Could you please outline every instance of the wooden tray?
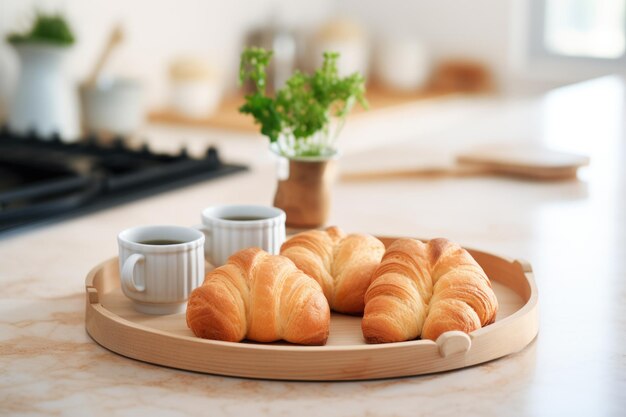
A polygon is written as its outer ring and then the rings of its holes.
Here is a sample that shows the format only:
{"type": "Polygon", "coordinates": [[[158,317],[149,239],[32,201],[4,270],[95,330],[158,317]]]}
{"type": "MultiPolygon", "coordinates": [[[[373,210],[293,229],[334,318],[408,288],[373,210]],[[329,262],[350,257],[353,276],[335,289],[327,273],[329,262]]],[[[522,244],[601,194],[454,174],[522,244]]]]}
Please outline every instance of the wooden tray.
{"type": "MultiPolygon", "coordinates": [[[[447,332],[436,341],[420,340],[389,344],[367,345],[362,338],[360,318],[335,314],[331,318],[330,336],[327,345],[314,347],[285,344],[236,343],[207,340],[195,337],[186,325],[184,313],[166,316],[150,316],[136,312],[127,298],[121,293],[117,258],[110,259],[95,267],[86,277],[86,328],[91,337],[104,347],[122,355],[150,363],[181,369],[214,374],[256,378],[290,380],[358,380],[416,375],[456,369],[489,361],[521,350],[534,339],[538,331],[537,292],[530,265],[521,261],[513,261],[486,253],[468,249],[489,276],[499,302],[499,310],[495,323],[467,335],[461,332],[447,332]]],[[[381,238],[387,246],[395,238],[381,238]]]]}

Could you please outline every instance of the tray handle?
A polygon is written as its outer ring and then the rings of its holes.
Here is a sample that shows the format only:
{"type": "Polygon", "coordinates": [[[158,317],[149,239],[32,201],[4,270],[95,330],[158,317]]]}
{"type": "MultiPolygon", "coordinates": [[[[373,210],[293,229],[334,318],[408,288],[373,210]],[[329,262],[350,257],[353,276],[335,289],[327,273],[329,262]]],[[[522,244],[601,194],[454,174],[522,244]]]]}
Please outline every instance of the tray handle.
{"type": "Polygon", "coordinates": [[[88,298],[88,302],[91,304],[95,304],[99,303],[99,297],[97,289],[93,287],[86,287],[87,296],[88,298]]]}
{"type": "Polygon", "coordinates": [[[515,263],[519,264],[522,269],[525,273],[531,273],[533,272],[531,264],[527,261],[523,259],[515,259],[514,262],[515,263]]]}
{"type": "Polygon", "coordinates": [[[440,355],[444,358],[457,353],[466,353],[471,347],[471,339],[468,334],[461,331],[449,331],[440,335],[437,339],[436,343],[438,347],[440,355]]]}

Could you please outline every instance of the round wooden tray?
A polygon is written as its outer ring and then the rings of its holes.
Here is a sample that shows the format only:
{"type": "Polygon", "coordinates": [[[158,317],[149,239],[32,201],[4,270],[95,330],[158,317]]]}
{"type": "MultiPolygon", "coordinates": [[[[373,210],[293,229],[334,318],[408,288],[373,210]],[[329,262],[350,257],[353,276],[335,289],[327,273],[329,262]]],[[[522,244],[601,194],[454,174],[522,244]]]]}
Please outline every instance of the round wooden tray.
{"type": "MultiPolygon", "coordinates": [[[[468,249],[490,278],[499,303],[496,322],[468,335],[461,332],[447,332],[436,341],[418,340],[398,343],[367,345],[362,336],[359,317],[332,314],[330,335],[326,346],[300,346],[283,343],[237,343],[208,340],[195,337],[187,327],[184,313],[164,316],[151,316],[136,312],[127,298],[121,293],[117,258],[110,259],[95,267],[86,277],[86,328],[91,337],[99,344],[112,351],[131,358],[159,365],[205,373],[256,378],[290,380],[359,380],[407,376],[451,370],[486,362],[521,350],[534,339],[538,331],[537,292],[530,265],[522,261],[513,261],[483,252],[468,249]]],[[[395,238],[380,238],[387,246],[395,238]]]]}

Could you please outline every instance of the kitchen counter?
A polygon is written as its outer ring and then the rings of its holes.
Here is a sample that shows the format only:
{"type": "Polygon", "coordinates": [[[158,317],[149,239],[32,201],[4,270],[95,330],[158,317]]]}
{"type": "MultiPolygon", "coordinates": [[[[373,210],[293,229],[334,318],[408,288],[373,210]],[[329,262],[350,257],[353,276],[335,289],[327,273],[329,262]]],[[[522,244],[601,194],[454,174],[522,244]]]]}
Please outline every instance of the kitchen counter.
{"type": "Polygon", "coordinates": [[[487,177],[358,181],[339,181],[334,188],[331,222],[351,231],[422,237],[447,237],[470,247],[532,262],[540,296],[540,329],[538,337],[520,353],[466,369],[418,377],[361,382],[321,383],[262,381],[198,374],[159,367],[118,356],[94,343],[84,330],[84,277],[95,264],[116,254],[116,233],[135,224],[166,223],[185,225],[198,223],[200,210],[209,205],[231,203],[270,204],[275,186],[275,171],[263,140],[222,132],[184,131],[158,126],[148,129],[156,147],[175,148],[182,142],[196,150],[216,141],[227,158],[251,163],[251,171],[211,181],[0,239],[0,415],[127,416],[258,415],[397,416],[522,415],[623,415],[626,402],[626,84],[621,78],[607,77],[555,90],[541,97],[509,99],[492,98],[447,100],[408,107],[396,114],[356,123],[344,132],[342,147],[347,155],[381,144],[421,152],[450,152],[475,143],[532,140],[560,150],[589,154],[592,164],[579,174],[579,180],[549,183],[487,177]]]}

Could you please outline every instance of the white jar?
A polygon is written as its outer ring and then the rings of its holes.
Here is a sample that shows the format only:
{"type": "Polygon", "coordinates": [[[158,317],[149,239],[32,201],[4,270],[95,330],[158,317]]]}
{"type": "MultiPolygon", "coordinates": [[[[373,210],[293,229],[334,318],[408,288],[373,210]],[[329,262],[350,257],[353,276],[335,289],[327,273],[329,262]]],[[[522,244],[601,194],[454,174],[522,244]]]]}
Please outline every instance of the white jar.
{"type": "Polygon", "coordinates": [[[363,77],[367,77],[368,73],[369,53],[369,48],[367,36],[365,30],[356,22],[346,19],[338,19],[329,22],[322,26],[317,32],[314,37],[312,47],[314,62],[312,63],[315,69],[319,68],[323,61],[323,52],[336,52],[340,54],[337,64],[339,76],[343,77],[348,76],[356,72],[360,73],[363,77]]]}
{"type": "Polygon", "coordinates": [[[221,101],[222,95],[222,87],[219,78],[214,70],[212,69],[201,60],[193,58],[188,58],[184,59],[179,59],[173,62],[170,68],[170,94],[169,101],[171,109],[182,115],[193,118],[205,118],[211,116],[217,109],[221,101]]]}
{"type": "Polygon", "coordinates": [[[109,81],[104,80],[93,86],[85,86],[81,89],[83,110],[83,119],[86,131],[96,133],[106,133],[127,136],[136,133],[143,124],[145,114],[142,85],[138,80],[128,79],[114,79],[109,81]]]}
{"type": "Polygon", "coordinates": [[[77,92],[67,80],[63,71],[63,63],[70,49],[64,46],[51,45],[40,43],[23,43],[13,45],[18,55],[20,63],[20,71],[16,89],[10,103],[8,115],[8,125],[10,130],[19,134],[25,134],[33,129],[38,135],[45,139],[57,134],[64,140],[69,142],[77,140],[80,135],[77,92]]]}
{"type": "Polygon", "coordinates": [[[415,38],[409,37],[388,37],[378,42],[375,55],[375,69],[376,77],[384,87],[394,90],[401,91],[412,91],[424,88],[430,78],[432,66],[430,55],[428,49],[424,43],[415,38]]]}

